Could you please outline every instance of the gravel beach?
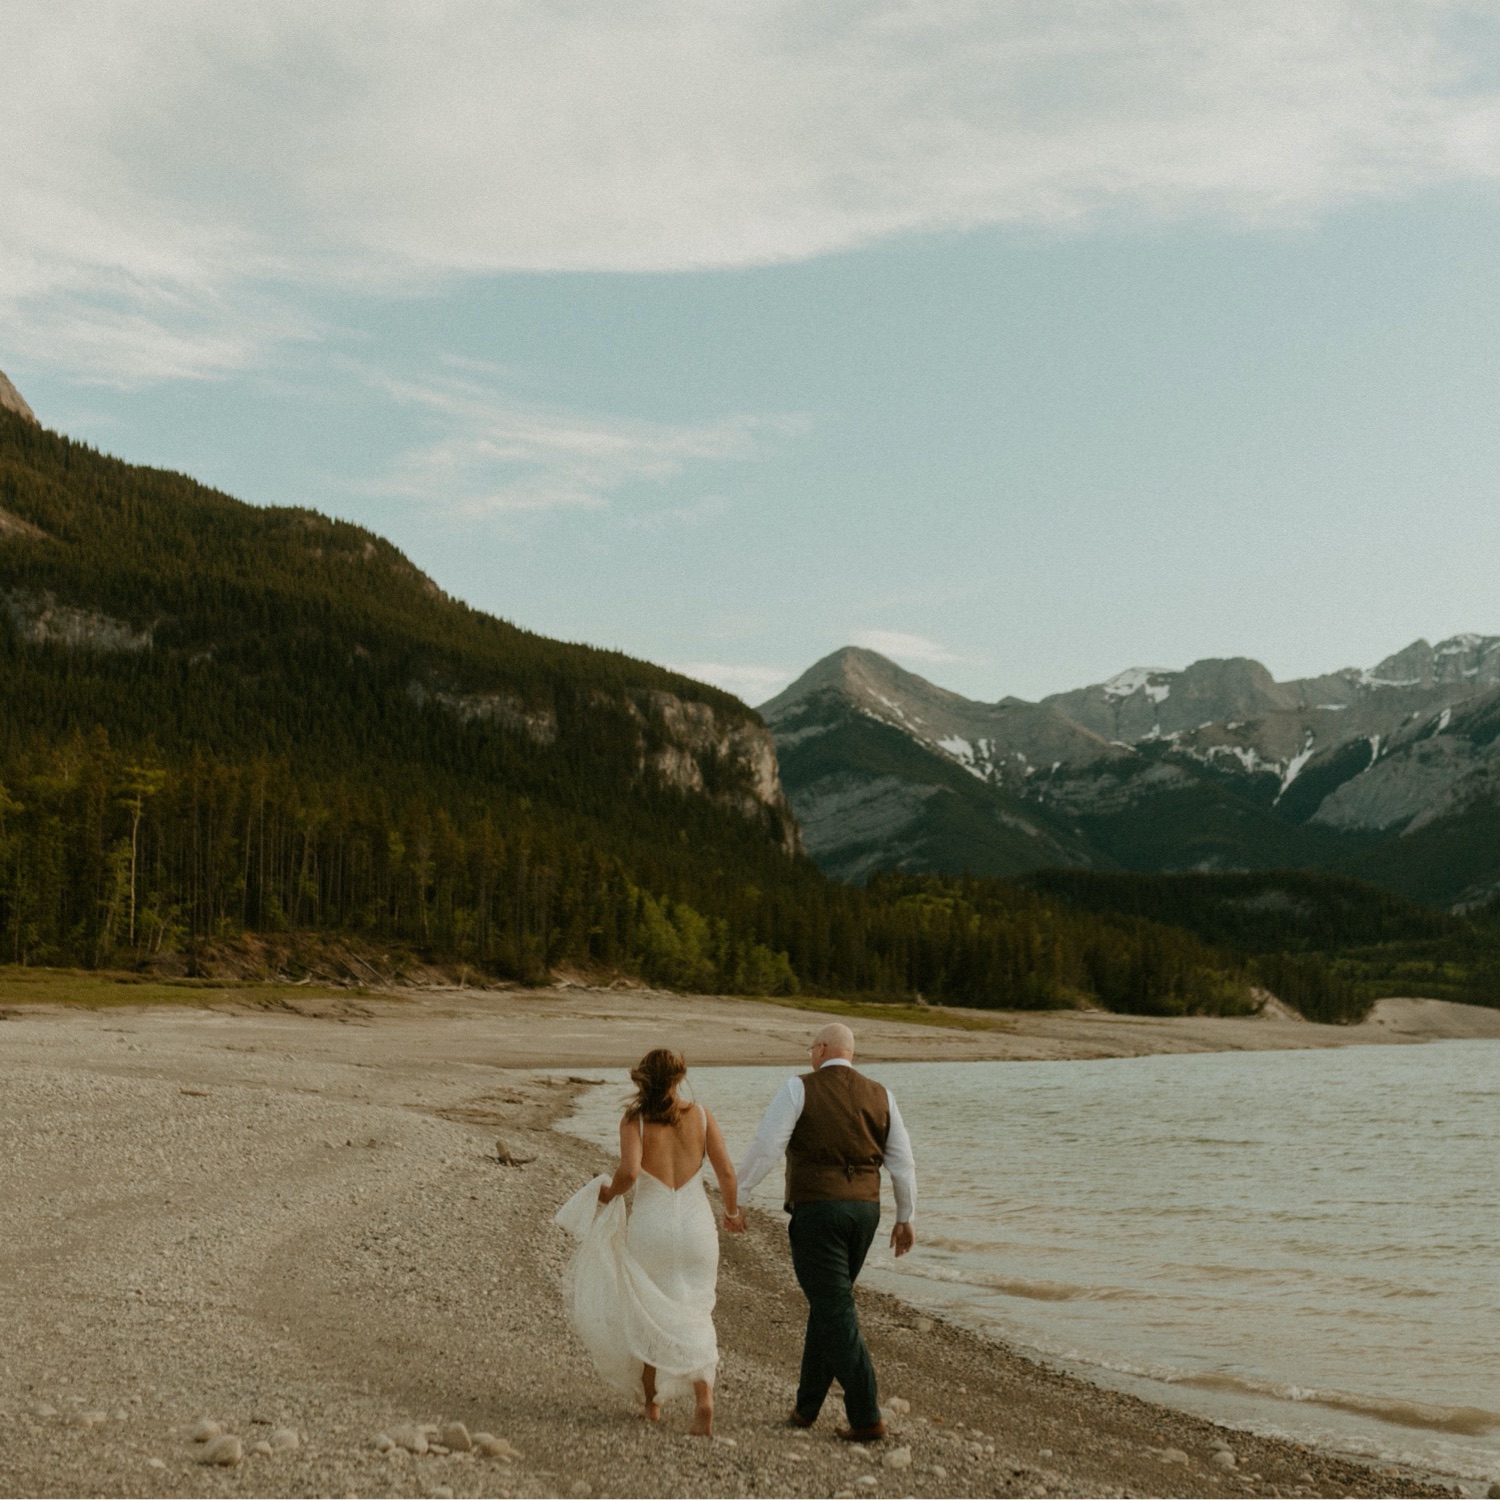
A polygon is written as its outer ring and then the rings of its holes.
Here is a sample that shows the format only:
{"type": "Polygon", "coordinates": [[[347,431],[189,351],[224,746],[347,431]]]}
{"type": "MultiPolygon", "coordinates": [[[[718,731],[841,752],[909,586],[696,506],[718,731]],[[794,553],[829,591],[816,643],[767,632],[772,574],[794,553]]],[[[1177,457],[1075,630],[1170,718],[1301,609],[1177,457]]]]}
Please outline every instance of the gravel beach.
{"type": "MultiPolygon", "coordinates": [[[[653,1429],[595,1380],[562,1315],[558,1285],[570,1246],[552,1210],[604,1162],[590,1145],[552,1129],[591,1068],[635,1059],[650,1044],[673,1039],[697,1062],[795,1062],[819,1016],[755,1003],[596,991],[448,992],[411,998],[318,995],[260,1005],[244,990],[173,1006],[84,1009],[48,1004],[0,1009],[0,1491],[7,1495],[1416,1495],[1453,1493],[1405,1472],[1373,1469],[1281,1441],[1257,1438],[1087,1384],[871,1291],[860,1300],[894,1430],[884,1445],[852,1450],[834,1440],[835,1402],[810,1434],[782,1427],[794,1387],[803,1314],[779,1220],[758,1215],[747,1236],[725,1239],[718,1320],[722,1352],[715,1440],[688,1438],[684,1408],[653,1429]],[[575,1081],[535,1070],[575,1066],[575,1081]]],[[[1010,1032],[856,1023],[866,1058],[1026,1055],[1026,1017],[1010,1032]]],[[[1438,1027],[1437,1012],[1386,1010],[1384,1028],[1438,1027]]],[[[1245,1028],[1329,1029],[1267,1021],[1207,1023],[1245,1028]]],[[[1102,1028],[1074,1042],[1083,1056],[1107,1041],[1102,1028]]]]}

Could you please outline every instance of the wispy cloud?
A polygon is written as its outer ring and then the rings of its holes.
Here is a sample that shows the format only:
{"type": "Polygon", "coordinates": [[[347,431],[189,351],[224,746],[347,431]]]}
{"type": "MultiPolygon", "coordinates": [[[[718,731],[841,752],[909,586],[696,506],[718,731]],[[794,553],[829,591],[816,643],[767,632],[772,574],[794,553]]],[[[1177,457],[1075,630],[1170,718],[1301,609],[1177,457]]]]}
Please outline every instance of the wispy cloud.
{"type": "Polygon", "coordinates": [[[698,680],[708,682],[733,694],[752,706],[763,703],[789,684],[797,673],[775,666],[706,662],[671,663],[671,669],[698,680]]]}
{"type": "Polygon", "coordinates": [[[882,629],[870,629],[855,631],[850,637],[852,644],[872,650],[898,661],[927,665],[971,663],[971,659],[921,635],[882,629]]]}
{"type": "Polygon", "coordinates": [[[905,232],[999,224],[1086,224],[1101,216],[1282,219],[1437,182],[1500,177],[1500,12],[1487,0],[940,0],[854,0],[829,8],[769,0],[705,7],[664,0],[639,4],[372,0],[268,0],[249,8],[144,0],[126,7],[9,0],[0,58],[0,317],[33,356],[124,381],[209,375],[257,359],[294,324],[300,292],[331,283],[397,291],[452,275],[523,270],[663,271],[806,259],[905,232]],[[246,320],[243,290],[263,299],[246,320]]]}
{"type": "MultiPolygon", "coordinates": [[[[705,424],[673,424],[578,412],[519,400],[504,385],[478,379],[481,368],[469,363],[460,373],[442,373],[422,382],[367,372],[366,379],[396,402],[422,411],[436,436],[404,453],[370,490],[439,506],[452,513],[474,516],[561,510],[603,510],[615,495],[633,486],[663,484],[694,468],[746,462],[762,456],[776,440],[802,430],[806,423],[795,417],[740,415],[705,424]]],[[[724,506],[717,496],[651,513],[660,521],[688,524],[724,506]]]]}

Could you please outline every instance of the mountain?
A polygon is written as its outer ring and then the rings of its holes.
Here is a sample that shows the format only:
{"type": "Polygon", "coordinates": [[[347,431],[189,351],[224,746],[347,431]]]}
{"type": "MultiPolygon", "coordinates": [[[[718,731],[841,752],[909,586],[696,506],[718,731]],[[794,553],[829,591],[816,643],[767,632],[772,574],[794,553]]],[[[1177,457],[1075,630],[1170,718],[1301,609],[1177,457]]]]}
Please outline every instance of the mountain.
{"type": "MultiPolygon", "coordinates": [[[[1255,1005],[1251,962],[1149,918],[1091,913],[1004,883],[880,877],[866,888],[831,881],[802,853],[767,726],[743,703],[716,689],[622,655],[538,637],[451,600],[383,538],[303,508],[255,508],[182,477],[105,456],[0,409],[0,943],[9,962],[250,973],[283,967],[361,979],[432,961],[474,975],[541,981],[561,968],[707,991],[918,996],[973,1006],[1097,1004],[1141,1012],[1242,1011],[1255,1005]]],[[[956,807],[975,797],[1013,839],[1047,839],[1050,822],[944,759],[956,807]]],[[[1303,985],[1313,1014],[1349,1018],[1368,1002],[1352,990],[1303,985]]],[[[1100,749],[1045,709],[1031,738],[1055,733],[1100,749]]]]}
{"type": "Polygon", "coordinates": [[[1100,683],[1028,703],[1012,698],[985,705],[945,691],[869,652],[847,647],[819,663],[760,710],[777,737],[785,785],[813,858],[843,879],[885,868],[1010,874],[1051,865],[1146,871],[1324,869],[1358,875],[1420,900],[1459,906],[1483,901],[1500,886],[1500,637],[1462,635],[1432,646],[1421,639],[1368,670],[1351,669],[1280,683],[1258,662],[1243,658],[1201,660],[1181,670],[1134,668],[1100,683]]]}
{"type": "Polygon", "coordinates": [[[1008,699],[993,705],[975,703],[929,683],[871,651],[848,647],[821,661],[759,711],[775,735],[784,781],[791,794],[809,854],[835,878],[859,881],[880,868],[1010,875],[1042,865],[1087,863],[1087,848],[1065,822],[1023,795],[1027,776],[1039,766],[1107,764],[1128,754],[1048,707],[1008,699]]]}
{"type": "MultiPolygon", "coordinates": [[[[741,883],[796,884],[801,838],[779,783],[773,740],[757,715],[726,692],[618,653],[544,639],[449,598],[384,538],[306,509],[253,507],[177,474],[126,464],[43,429],[14,406],[0,413],[0,937],[11,960],[96,962],[117,949],[185,950],[230,930],[347,929],[464,952],[509,973],[541,973],[564,953],[611,963],[619,943],[636,944],[645,895],[664,913],[659,946],[681,945],[669,904],[678,897],[726,911],[741,883]]],[[[775,968],[747,933],[724,931],[724,963],[775,968]]]]}
{"type": "MultiPolygon", "coordinates": [[[[1095,1004],[1137,1013],[1245,1012],[1266,985],[1317,1020],[1356,1020],[1383,985],[1431,972],[1460,993],[1485,992],[1500,950],[1476,925],[1458,966],[1421,924],[1366,898],[1305,897],[1302,888],[1138,891],[879,872],[862,885],[832,881],[804,856],[767,725],[729,694],[623,655],[541,638],[450,599],[382,537],[303,508],[254,508],[181,475],[130,465],[41,428],[13,399],[0,413],[0,943],[7,961],[207,973],[314,972],[364,980],[434,962],[454,973],[537,981],[567,969],[700,990],[908,997],[984,1006],[1095,1004]],[[1283,901],[1324,939],[1394,932],[1402,945],[1343,975],[1324,951],[1262,952],[1238,940],[1244,911],[1283,901]]],[[[1088,819],[1038,788],[1153,784],[1141,750],[1113,743],[1053,705],[975,705],[858,653],[807,678],[775,714],[798,777],[829,792],[816,827],[861,879],[887,857],[893,828],[909,842],[908,863],[1006,870],[1100,862],[1088,819]]]]}

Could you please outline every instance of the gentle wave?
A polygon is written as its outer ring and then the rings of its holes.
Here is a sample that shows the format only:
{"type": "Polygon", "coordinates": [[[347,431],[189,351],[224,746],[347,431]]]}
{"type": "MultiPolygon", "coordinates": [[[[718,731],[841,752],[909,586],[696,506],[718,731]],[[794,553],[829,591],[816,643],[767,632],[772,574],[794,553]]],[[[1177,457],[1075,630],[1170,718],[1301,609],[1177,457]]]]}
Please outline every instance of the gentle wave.
{"type": "Polygon", "coordinates": [[[1478,1437],[1500,1430],[1500,1413],[1474,1407],[1453,1407],[1332,1390],[1311,1389],[1228,1374],[1213,1373],[1167,1377],[1169,1383],[1207,1390],[1221,1390],[1267,1397],[1370,1417],[1392,1425],[1478,1437]]]}
{"type": "Polygon", "coordinates": [[[943,1282],[950,1285],[974,1287],[1028,1300],[1050,1302],[1087,1301],[1109,1301],[1125,1299],[1150,1299],[1153,1294],[1134,1289],[1111,1286],[1083,1286],[1060,1282],[1022,1278],[966,1269],[962,1270],[928,1264],[900,1268],[901,1274],[918,1280],[943,1282]]]}

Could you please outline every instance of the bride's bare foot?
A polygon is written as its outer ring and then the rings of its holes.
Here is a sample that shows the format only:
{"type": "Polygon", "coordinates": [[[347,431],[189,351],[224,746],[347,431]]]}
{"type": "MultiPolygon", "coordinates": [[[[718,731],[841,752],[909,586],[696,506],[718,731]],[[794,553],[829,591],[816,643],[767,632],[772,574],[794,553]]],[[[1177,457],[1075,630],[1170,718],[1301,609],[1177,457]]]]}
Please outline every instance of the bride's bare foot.
{"type": "Polygon", "coordinates": [[[642,1415],[646,1422],[658,1422],[661,1417],[661,1407],[656,1398],[655,1368],[646,1364],[643,1368],[642,1383],[644,1400],[642,1415]]]}
{"type": "Polygon", "coordinates": [[[712,1436],[714,1407],[711,1387],[705,1382],[696,1382],[694,1387],[696,1403],[694,1415],[689,1427],[689,1435],[702,1436],[712,1436]]]}
{"type": "Polygon", "coordinates": [[[645,1403],[642,1412],[643,1419],[648,1422],[658,1422],[661,1418],[661,1408],[660,1403],[653,1400],[645,1403]]]}

